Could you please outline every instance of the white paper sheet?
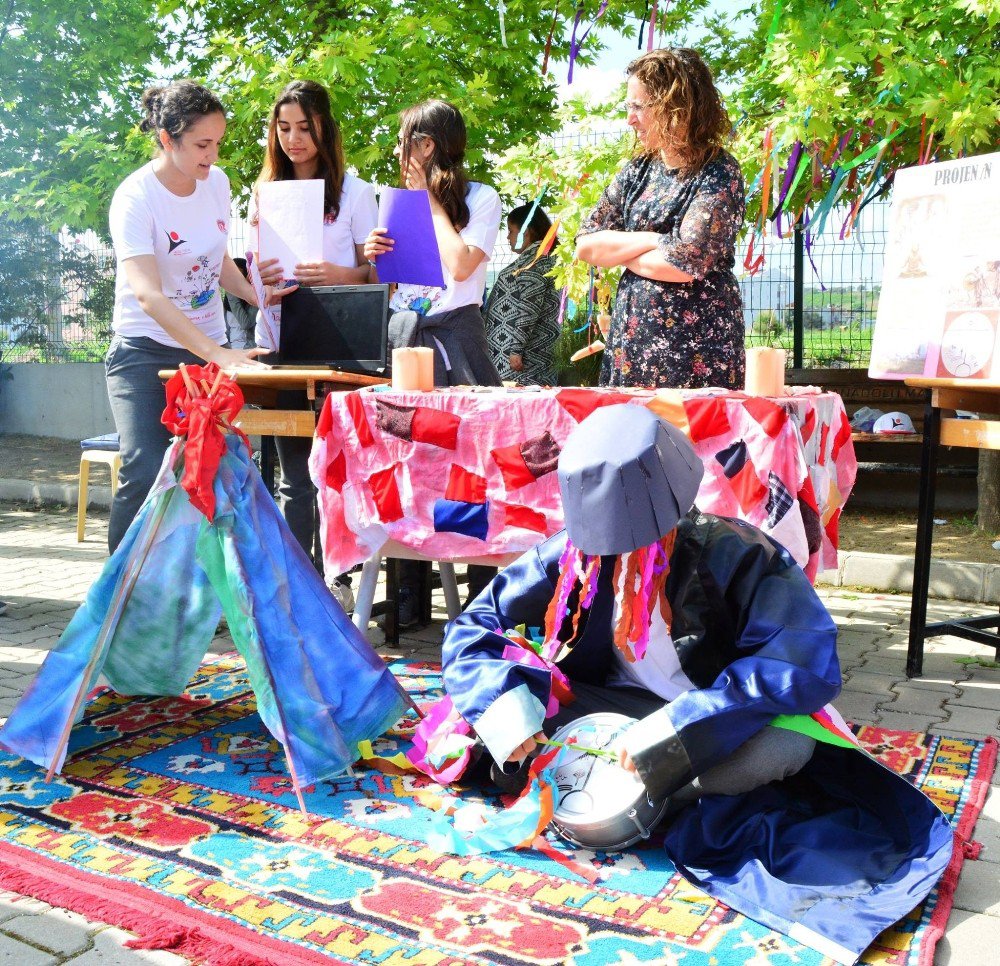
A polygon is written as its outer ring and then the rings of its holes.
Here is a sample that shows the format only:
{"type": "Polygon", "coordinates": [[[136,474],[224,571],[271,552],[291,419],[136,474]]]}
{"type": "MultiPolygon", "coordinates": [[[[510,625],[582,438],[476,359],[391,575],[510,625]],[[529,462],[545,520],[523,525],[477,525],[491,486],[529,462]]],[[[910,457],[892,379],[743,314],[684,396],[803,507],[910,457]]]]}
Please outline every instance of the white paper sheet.
{"type": "Polygon", "coordinates": [[[323,226],[324,182],[319,179],[262,182],[258,187],[259,236],[259,253],[261,261],[278,258],[286,279],[293,278],[295,264],[323,261],[323,226]]]}

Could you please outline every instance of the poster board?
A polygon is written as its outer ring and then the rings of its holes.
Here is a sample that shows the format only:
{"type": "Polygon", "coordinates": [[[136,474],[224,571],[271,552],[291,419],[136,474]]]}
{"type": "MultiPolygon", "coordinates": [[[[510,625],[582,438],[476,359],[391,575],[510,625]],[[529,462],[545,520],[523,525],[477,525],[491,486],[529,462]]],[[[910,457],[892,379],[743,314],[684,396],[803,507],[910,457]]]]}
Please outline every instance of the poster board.
{"type": "Polygon", "coordinates": [[[882,283],[868,374],[874,378],[902,379],[914,376],[1000,380],[1000,152],[898,170],[894,182],[882,283]]]}

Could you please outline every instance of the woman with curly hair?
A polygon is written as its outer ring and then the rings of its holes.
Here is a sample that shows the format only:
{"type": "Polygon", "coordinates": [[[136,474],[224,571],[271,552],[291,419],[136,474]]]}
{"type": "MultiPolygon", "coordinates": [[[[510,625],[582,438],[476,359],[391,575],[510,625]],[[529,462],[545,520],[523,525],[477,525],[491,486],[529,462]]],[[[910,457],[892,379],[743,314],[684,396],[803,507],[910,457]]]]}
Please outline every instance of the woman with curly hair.
{"type": "Polygon", "coordinates": [[[577,241],[577,257],[598,267],[623,267],[601,374],[601,385],[628,387],[742,387],[744,375],[744,322],[742,300],[734,273],[735,243],[745,214],[745,189],[738,162],[722,148],[732,127],[710,72],[696,51],[684,48],[656,49],[634,60],[627,68],[627,99],[623,106],[637,140],[637,153],[618,174],[582,226],[577,241]]]}

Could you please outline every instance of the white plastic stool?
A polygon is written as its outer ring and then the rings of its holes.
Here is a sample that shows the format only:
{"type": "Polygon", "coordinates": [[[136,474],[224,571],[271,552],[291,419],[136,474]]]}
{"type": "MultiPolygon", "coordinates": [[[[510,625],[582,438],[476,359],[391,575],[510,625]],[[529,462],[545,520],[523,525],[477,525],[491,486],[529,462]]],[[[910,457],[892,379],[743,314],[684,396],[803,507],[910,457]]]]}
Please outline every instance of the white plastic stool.
{"type": "Polygon", "coordinates": [[[118,475],[121,464],[120,454],[117,450],[99,449],[82,449],[80,463],[78,497],[77,528],[77,542],[84,542],[86,510],[88,501],[88,488],[90,467],[90,463],[102,463],[110,467],[112,497],[114,497],[118,484],[118,475]]]}

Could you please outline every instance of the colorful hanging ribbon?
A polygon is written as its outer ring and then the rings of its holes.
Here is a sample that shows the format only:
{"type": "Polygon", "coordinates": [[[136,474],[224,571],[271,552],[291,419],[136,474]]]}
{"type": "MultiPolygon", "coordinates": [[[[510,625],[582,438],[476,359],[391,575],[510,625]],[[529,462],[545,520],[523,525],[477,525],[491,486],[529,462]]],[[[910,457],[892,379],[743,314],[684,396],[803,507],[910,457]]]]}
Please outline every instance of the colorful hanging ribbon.
{"type": "Polygon", "coordinates": [[[582,20],[584,9],[583,0],[579,0],[574,20],[571,37],[568,75],[566,83],[573,84],[573,73],[575,61],[584,42],[593,28],[605,13],[609,0],[602,0],[601,4],[595,17],[578,40],[576,36],[578,28],[582,20]]]}
{"type": "Polygon", "coordinates": [[[179,484],[189,494],[190,502],[212,522],[215,510],[214,480],[226,446],[224,433],[237,433],[246,444],[248,453],[253,452],[248,439],[242,431],[231,425],[243,406],[245,398],[234,380],[226,376],[214,362],[204,366],[182,364],[165,386],[167,402],[160,421],[177,437],[187,437],[184,458],[184,471],[179,484]]]}

